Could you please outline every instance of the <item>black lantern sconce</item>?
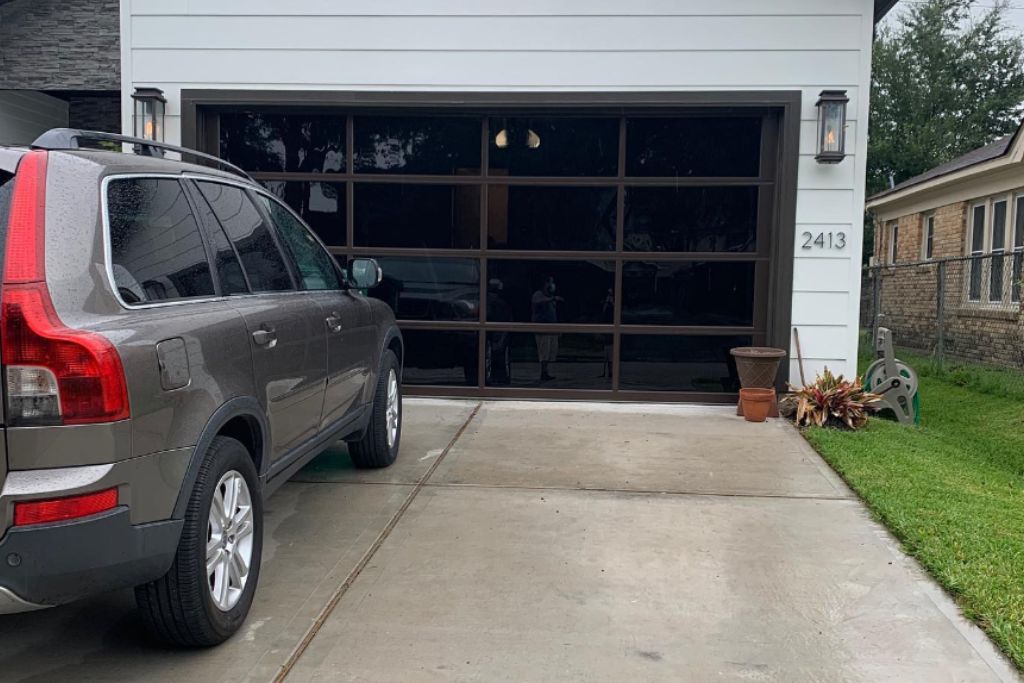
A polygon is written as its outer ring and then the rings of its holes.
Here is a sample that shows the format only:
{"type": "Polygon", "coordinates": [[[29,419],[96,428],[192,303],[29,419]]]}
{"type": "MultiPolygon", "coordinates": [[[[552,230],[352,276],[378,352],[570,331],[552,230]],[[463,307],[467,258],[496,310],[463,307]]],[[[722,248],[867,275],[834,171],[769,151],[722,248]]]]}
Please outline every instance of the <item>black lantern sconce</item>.
{"type": "Polygon", "coordinates": [[[134,137],[159,142],[164,142],[164,133],[166,100],[161,89],[148,87],[137,87],[132,95],[134,108],[134,137]]]}
{"type": "Polygon", "coordinates": [[[818,147],[816,157],[817,163],[828,164],[838,164],[845,158],[847,106],[849,102],[846,91],[836,90],[822,91],[816,105],[818,112],[818,147]]]}

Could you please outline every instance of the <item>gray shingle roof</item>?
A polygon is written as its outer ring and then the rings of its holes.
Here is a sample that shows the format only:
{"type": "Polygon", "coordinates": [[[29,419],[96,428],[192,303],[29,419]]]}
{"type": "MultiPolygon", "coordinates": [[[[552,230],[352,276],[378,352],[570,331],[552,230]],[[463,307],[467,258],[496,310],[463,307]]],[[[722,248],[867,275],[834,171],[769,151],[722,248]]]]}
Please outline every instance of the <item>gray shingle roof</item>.
{"type": "Polygon", "coordinates": [[[898,184],[894,187],[870,197],[868,201],[874,201],[933,179],[943,176],[1001,157],[1008,153],[1016,134],[1014,133],[1003,137],[983,147],[974,150],[949,162],[938,166],[898,184]]]}

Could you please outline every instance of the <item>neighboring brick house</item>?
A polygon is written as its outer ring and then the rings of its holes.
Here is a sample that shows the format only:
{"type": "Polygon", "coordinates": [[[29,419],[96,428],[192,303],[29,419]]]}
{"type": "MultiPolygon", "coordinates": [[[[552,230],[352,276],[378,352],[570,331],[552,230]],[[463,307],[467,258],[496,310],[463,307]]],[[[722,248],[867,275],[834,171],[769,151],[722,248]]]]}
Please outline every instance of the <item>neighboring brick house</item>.
{"type": "Polygon", "coordinates": [[[905,182],[868,200],[867,207],[875,222],[873,264],[881,266],[877,278],[865,282],[869,312],[873,307],[870,297],[877,287],[882,324],[897,329],[900,344],[930,351],[940,347],[943,352],[968,359],[1017,367],[1024,365],[1024,317],[1021,306],[1024,257],[1024,135],[1019,131],[905,182]]]}
{"type": "Polygon", "coordinates": [[[0,143],[27,143],[50,127],[61,126],[119,132],[122,126],[121,93],[120,0],[0,0],[0,143]]]}

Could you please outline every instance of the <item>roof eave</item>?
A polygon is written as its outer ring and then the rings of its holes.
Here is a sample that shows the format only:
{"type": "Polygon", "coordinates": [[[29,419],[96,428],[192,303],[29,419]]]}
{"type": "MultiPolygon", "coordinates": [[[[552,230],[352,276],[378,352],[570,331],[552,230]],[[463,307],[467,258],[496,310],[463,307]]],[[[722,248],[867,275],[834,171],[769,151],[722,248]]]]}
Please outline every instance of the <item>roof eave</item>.
{"type": "Polygon", "coordinates": [[[876,24],[897,4],[898,0],[875,0],[874,20],[876,24]]]}

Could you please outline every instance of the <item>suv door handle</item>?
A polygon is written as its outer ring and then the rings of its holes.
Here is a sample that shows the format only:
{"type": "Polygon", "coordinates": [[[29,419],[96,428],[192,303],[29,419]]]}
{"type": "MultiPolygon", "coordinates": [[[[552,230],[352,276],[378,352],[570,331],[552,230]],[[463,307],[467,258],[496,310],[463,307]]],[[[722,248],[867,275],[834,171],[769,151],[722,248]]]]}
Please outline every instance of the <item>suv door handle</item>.
{"type": "Polygon", "coordinates": [[[268,329],[258,329],[252,333],[252,338],[257,345],[263,346],[267,346],[267,348],[273,348],[277,342],[277,336],[272,327],[268,329]]]}
{"type": "Polygon", "coordinates": [[[329,330],[333,333],[342,332],[342,318],[336,311],[325,318],[325,322],[329,330]]]}

